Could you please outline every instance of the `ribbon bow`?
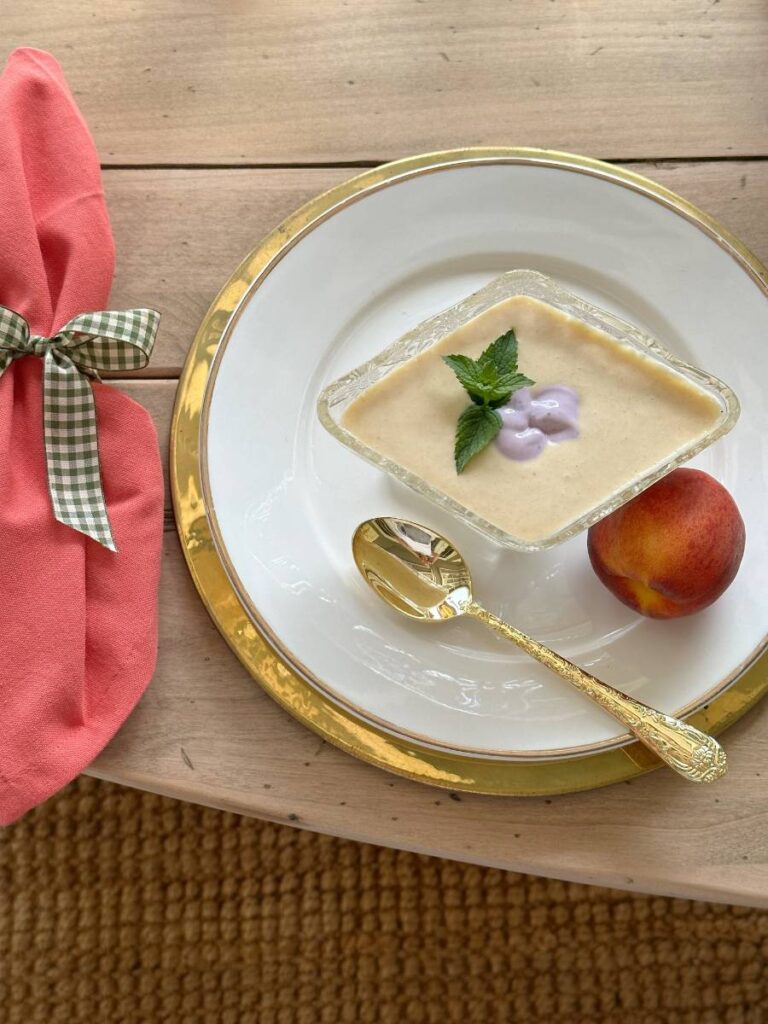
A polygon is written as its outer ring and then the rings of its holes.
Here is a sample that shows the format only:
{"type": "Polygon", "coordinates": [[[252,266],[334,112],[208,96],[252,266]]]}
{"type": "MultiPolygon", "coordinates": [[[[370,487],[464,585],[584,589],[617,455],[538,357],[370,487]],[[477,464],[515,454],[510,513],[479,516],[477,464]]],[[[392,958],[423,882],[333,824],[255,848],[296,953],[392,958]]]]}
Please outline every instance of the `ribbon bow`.
{"type": "Polygon", "coordinates": [[[25,319],[13,310],[0,306],[0,376],[14,360],[31,354],[44,358],[43,387],[44,432],[48,485],[55,518],[113,551],[117,550],[112,534],[101,481],[95,404],[89,377],[98,378],[98,371],[137,369],[147,366],[161,315],[150,309],[92,312],[76,316],[51,338],[32,335],[25,319]]]}

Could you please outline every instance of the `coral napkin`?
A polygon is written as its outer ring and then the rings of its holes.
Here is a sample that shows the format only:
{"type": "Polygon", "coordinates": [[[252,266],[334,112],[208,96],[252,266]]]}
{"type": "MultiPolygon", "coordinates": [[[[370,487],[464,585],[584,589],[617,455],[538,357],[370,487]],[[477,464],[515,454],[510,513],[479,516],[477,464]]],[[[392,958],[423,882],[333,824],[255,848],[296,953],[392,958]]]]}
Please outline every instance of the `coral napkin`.
{"type": "MultiPolygon", "coordinates": [[[[156,433],[147,411],[112,387],[94,383],[102,482],[117,554],[54,519],[47,482],[43,432],[42,359],[28,355],[11,363],[0,378],[0,593],[2,600],[2,629],[0,633],[0,824],[7,824],[60,788],[82,770],[108,742],[139,699],[154,671],[157,643],[157,598],[163,522],[163,480],[156,433]]],[[[14,51],[0,79],[0,303],[25,316],[33,333],[49,337],[78,313],[106,310],[114,266],[114,248],[95,148],[57,62],[48,54],[31,48],[14,51]]]]}

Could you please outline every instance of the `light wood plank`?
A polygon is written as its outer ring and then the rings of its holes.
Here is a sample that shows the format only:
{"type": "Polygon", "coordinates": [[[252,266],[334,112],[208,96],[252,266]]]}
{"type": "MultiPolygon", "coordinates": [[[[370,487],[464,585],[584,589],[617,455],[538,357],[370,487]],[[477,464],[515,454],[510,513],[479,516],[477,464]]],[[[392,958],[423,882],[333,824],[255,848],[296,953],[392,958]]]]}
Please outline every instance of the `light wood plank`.
{"type": "Polygon", "coordinates": [[[124,381],[107,382],[133,399],[140,402],[150,413],[157,429],[158,441],[162,457],[164,470],[166,529],[175,531],[175,522],[173,517],[168,466],[168,457],[171,422],[176,385],[176,380],[128,380],[124,381]]]}
{"type": "MultiPolygon", "coordinates": [[[[157,674],[133,715],[89,771],[94,775],[188,800],[319,831],[390,846],[567,879],[634,890],[768,906],[768,792],[763,774],[768,756],[768,701],[727,733],[730,774],[712,787],[694,787],[663,770],[630,783],[592,792],[548,799],[499,799],[453,794],[402,780],[361,763],[326,744],[289,717],[261,691],[232,654],[202,607],[185,566],[173,527],[166,533],[160,604],[161,640],[157,674]]],[[[128,382],[120,386],[152,412],[165,445],[175,381],[128,382]]]]}
{"type": "Polygon", "coordinates": [[[504,142],[581,151],[611,159],[765,154],[768,101],[768,12],[763,0],[652,0],[631,4],[605,0],[511,0],[340,0],[213,4],[197,0],[109,0],[31,0],[4,6],[1,59],[17,44],[47,47],[60,58],[106,163],[120,164],[329,162],[386,159],[424,150],[504,142]]]}
{"type": "MultiPolygon", "coordinates": [[[[163,319],[150,373],[177,376],[201,318],[218,291],[238,262],[266,233],[303,202],[356,172],[346,169],[240,170],[146,170],[108,171],[105,175],[105,186],[117,244],[117,272],[111,301],[113,306],[151,305],[163,311],[163,319]]],[[[715,216],[745,241],[759,256],[768,257],[768,161],[721,161],[698,163],[632,164],[628,166],[675,190],[715,216]]]]}
{"type": "Polygon", "coordinates": [[[240,260],[280,221],[309,198],[355,173],[349,170],[132,170],[105,172],[104,183],[117,249],[116,274],[110,302],[117,309],[146,304],[162,312],[162,322],[149,371],[177,376],[199,324],[207,308],[240,260]]]}

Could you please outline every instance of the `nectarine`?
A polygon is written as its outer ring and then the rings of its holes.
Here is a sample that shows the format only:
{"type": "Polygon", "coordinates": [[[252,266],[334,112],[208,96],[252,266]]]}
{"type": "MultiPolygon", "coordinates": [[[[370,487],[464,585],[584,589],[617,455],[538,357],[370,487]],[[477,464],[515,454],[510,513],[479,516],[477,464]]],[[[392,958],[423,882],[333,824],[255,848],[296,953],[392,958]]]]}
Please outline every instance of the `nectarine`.
{"type": "Polygon", "coordinates": [[[653,618],[672,618],[692,614],[712,604],[733,581],[741,563],[745,542],[745,526],[735,502],[727,490],[711,476],[696,469],[678,468],[589,529],[588,550],[591,563],[598,577],[617,598],[636,611],[653,618]]]}

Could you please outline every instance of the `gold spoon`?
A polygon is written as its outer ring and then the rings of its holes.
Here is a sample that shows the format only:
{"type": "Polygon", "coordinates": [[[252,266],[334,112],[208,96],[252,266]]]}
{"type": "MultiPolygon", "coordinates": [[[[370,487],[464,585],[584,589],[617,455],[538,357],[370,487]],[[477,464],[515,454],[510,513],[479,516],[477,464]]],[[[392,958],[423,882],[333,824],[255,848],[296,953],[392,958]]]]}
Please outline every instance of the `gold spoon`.
{"type": "Polygon", "coordinates": [[[467,614],[476,618],[516,644],[532,657],[562,677],[597,703],[674,770],[693,782],[711,782],[725,774],[726,754],[714,738],[675,718],[655,710],[606,684],[508,624],[482,607],[473,598],[471,577],[463,557],[448,540],[426,527],[395,517],[382,517],[365,521],[356,530],[353,539],[353,555],[358,568],[368,584],[388,604],[402,613],[423,621],[439,621],[467,614]]]}

